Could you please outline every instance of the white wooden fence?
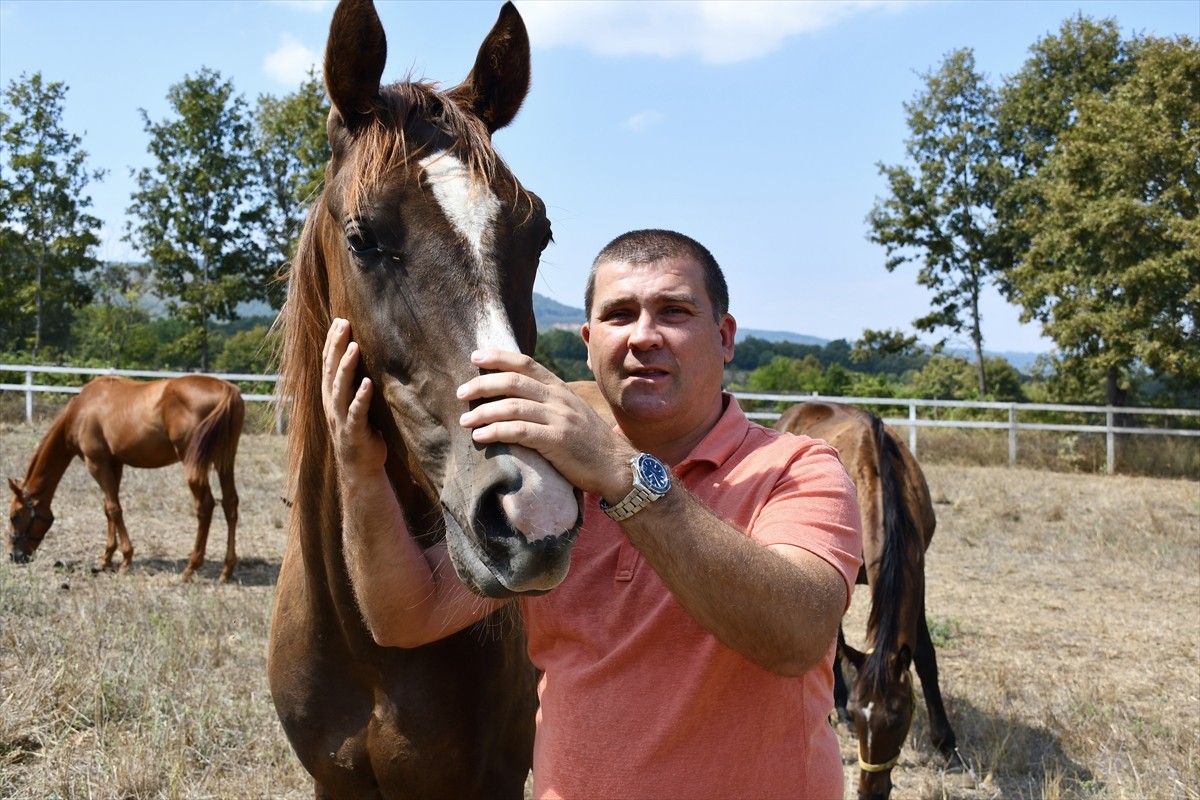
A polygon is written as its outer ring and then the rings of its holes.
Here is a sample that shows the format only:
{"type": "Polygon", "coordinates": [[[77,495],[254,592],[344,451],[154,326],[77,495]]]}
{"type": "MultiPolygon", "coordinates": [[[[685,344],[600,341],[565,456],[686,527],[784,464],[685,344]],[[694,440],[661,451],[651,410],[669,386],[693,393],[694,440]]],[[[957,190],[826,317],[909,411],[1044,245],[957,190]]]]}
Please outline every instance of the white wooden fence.
{"type": "MultiPolygon", "coordinates": [[[[1200,436],[1200,430],[1152,427],[1118,427],[1115,420],[1121,415],[1155,415],[1159,417],[1200,417],[1200,410],[1102,406],[936,400],[900,398],[845,397],[734,392],[739,401],[762,401],[791,404],[809,401],[823,401],[878,408],[906,409],[906,416],[883,416],[884,422],[894,427],[907,429],[909,447],[915,456],[918,451],[918,429],[923,428],[967,428],[1008,430],[1009,465],[1016,464],[1018,431],[1046,431],[1104,433],[1106,437],[1106,463],[1109,474],[1114,470],[1116,435],[1166,435],[1192,437],[1200,436]],[[1006,412],[1007,421],[922,419],[917,409],[962,408],[1002,410],[1006,412]],[[1078,413],[1103,416],[1104,424],[1061,424],[1020,421],[1020,415],[1040,411],[1078,413]]],[[[189,373],[0,364],[0,376],[15,373],[23,374],[23,383],[0,383],[0,391],[16,391],[25,393],[26,420],[33,421],[33,393],[78,393],[81,387],[40,385],[33,382],[36,374],[115,375],[156,379],[181,376],[189,373]]],[[[279,376],[250,374],[217,374],[213,375],[236,383],[276,383],[279,376]]],[[[779,412],[751,411],[747,416],[765,421],[778,420],[779,412]]],[[[245,400],[255,402],[274,402],[275,394],[243,394],[245,400]]],[[[276,410],[276,428],[280,433],[283,429],[282,415],[276,410]]]]}

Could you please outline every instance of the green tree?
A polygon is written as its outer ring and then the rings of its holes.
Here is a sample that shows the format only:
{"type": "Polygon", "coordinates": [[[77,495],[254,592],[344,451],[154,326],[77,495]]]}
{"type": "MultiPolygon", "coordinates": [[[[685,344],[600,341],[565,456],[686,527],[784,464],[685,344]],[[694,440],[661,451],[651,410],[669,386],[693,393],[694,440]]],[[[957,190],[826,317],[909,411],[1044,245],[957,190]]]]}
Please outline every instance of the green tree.
{"type": "Polygon", "coordinates": [[[991,394],[979,396],[974,366],[964,359],[943,355],[935,355],[913,377],[911,388],[916,396],[928,399],[987,400],[1006,402],[1017,402],[1025,399],[1019,372],[1004,359],[990,356],[985,357],[984,362],[991,394]]]}
{"type": "MultiPolygon", "coordinates": [[[[311,72],[295,93],[279,98],[267,95],[260,96],[254,116],[255,139],[254,158],[263,195],[263,218],[264,236],[272,260],[281,265],[293,258],[309,203],[322,188],[326,165],[332,156],[325,127],[330,107],[320,78],[311,72]]],[[[278,308],[282,299],[281,291],[274,294],[270,300],[272,307],[278,308]]]]}
{"type": "Polygon", "coordinates": [[[174,349],[176,357],[192,350],[201,370],[209,369],[211,321],[234,319],[239,302],[266,299],[272,270],[255,233],[261,230],[262,206],[254,204],[255,180],[250,122],[245,102],[217,72],[205,68],[171,87],[167,96],[176,117],[153,123],[144,110],[140,111],[157,166],[139,170],[125,238],[151,262],[156,290],[164,300],[170,313],[188,322],[188,331],[174,349]]]}
{"type": "Polygon", "coordinates": [[[106,263],[97,271],[94,282],[95,295],[92,303],[80,309],[72,325],[72,359],[78,362],[124,369],[152,366],[158,344],[149,326],[151,316],[143,303],[148,281],[145,265],[136,264],[106,263]]]}
{"type": "Polygon", "coordinates": [[[1006,167],[1002,190],[997,199],[997,213],[1007,253],[1007,263],[1017,263],[1029,247],[1029,236],[1019,223],[1025,215],[1044,205],[1036,183],[1028,179],[1036,175],[1054,150],[1062,133],[1068,129],[1077,115],[1076,103],[1082,98],[1093,95],[1104,95],[1128,78],[1134,68],[1128,46],[1122,40],[1115,19],[1094,20],[1078,14],[1064,22],[1057,34],[1044,37],[1029,47],[1030,56],[1019,71],[1005,80],[1000,89],[996,113],[998,142],[1006,167]]]}
{"type": "Polygon", "coordinates": [[[912,167],[877,165],[889,184],[890,196],[877,201],[868,218],[870,240],[885,247],[888,255],[885,265],[890,272],[907,261],[921,262],[916,281],[933,292],[931,312],[913,322],[916,329],[932,332],[943,328],[957,334],[966,331],[975,351],[980,395],[986,394],[980,296],[990,278],[1004,267],[993,209],[1002,174],[995,134],[995,92],[976,70],[973,53],[969,48],[948,53],[939,69],[922,75],[926,88],[904,106],[911,135],[904,144],[912,167]]]}
{"type": "Polygon", "coordinates": [[[1183,391],[1200,389],[1200,216],[1200,48],[1194,40],[1182,36],[1175,40],[1147,38],[1132,44],[1134,68],[1126,80],[1105,93],[1094,91],[1076,97],[1074,121],[1064,130],[1039,171],[1026,179],[1039,202],[1026,208],[1016,227],[1028,241],[1027,251],[1008,276],[1013,298],[1022,305],[1024,319],[1037,319],[1059,348],[1061,369],[1103,379],[1107,404],[1125,405],[1131,377],[1142,365],[1183,391]]]}
{"type": "Polygon", "coordinates": [[[226,339],[220,353],[214,361],[216,370],[223,373],[264,374],[271,372],[273,363],[273,354],[277,348],[276,335],[267,325],[257,325],[249,329],[238,331],[226,339]]]}
{"type": "Polygon", "coordinates": [[[587,348],[579,333],[575,331],[559,329],[550,329],[539,334],[534,357],[538,361],[564,380],[590,380],[595,379],[586,363],[587,357],[587,348]]]}
{"type": "Polygon", "coordinates": [[[86,212],[92,201],[86,192],[89,182],[102,180],[105,172],[86,168],[87,153],[82,149],[80,137],[65,130],[62,123],[63,106],[68,88],[63,82],[45,82],[40,72],[11,81],[4,91],[0,123],[0,274],[4,289],[0,294],[0,340],[26,347],[35,354],[46,345],[60,349],[66,345],[74,309],[88,303],[91,296],[86,277],[100,266],[94,255],[101,221],[86,212]]]}

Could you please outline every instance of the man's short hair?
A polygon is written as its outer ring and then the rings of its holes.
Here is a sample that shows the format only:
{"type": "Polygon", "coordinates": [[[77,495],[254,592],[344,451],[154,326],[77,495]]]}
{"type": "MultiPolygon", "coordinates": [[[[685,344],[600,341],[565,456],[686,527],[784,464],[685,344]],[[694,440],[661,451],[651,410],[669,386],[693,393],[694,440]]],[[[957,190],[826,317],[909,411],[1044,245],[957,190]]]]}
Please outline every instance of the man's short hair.
{"type": "Polygon", "coordinates": [[[635,264],[646,264],[672,258],[692,259],[702,267],[707,292],[713,307],[714,318],[719,324],[728,312],[729,298],[727,283],[720,267],[709,250],[692,238],[674,231],[655,229],[647,229],[628,232],[618,236],[601,249],[592,264],[585,291],[585,314],[590,322],[594,296],[596,270],[601,263],[616,262],[635,264]]]}

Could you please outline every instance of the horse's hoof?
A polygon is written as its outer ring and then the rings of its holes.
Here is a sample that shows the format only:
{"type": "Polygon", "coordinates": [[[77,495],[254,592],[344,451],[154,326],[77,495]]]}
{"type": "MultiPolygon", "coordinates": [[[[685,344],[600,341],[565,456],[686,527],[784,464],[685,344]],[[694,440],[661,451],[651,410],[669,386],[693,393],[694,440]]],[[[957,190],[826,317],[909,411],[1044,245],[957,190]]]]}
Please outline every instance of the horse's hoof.
{"type": "Polygon", "coordinates": [[[973,772],[958,750],[954,750],[944,755],[945,762],[943,768],[944,773],[967,776],[973,781],[975,776],[973,772]]]}

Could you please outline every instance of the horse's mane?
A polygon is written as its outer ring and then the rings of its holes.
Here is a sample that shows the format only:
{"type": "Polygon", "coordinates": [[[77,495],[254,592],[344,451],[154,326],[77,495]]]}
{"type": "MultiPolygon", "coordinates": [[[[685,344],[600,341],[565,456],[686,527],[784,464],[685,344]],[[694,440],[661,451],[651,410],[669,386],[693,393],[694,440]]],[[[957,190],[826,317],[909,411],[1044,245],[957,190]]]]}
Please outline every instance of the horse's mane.
{"type": "Polygon", "coordinates": [[[60,449],[64,447],[64,441],[67,425],[74,417],[75,400],[80,395],[76,394],[72,396],[62,410],[55,416],[48,429],[36,446],[34,452],[27,465],[24,481],[26,484],[36,471],[46,469],[42,464],[44,459],[52,449],[60,449]]]}
{"type": "Polygon", "coordinates": [[[923,553],[918,530],[911,511],[908,507],[901,482],[905,476],[903,458],[896,443],[887,433],[883,422],[877,415],[871,414],[873,434],[879,459],[879,474],[883,523],[883,548],[878,576],[872,590],[871,608],[868,619],[868,629],[875,631],[873,651],[869,653],[863,667],[863,679],[876,690],[881,689],[889,677],[888,663],[891,655],[895,652],[900,631],[900,609],[906,593],[911,591],[920,562],[910,563],[910,554],[915,552],[919,560],[923,553]]]}

